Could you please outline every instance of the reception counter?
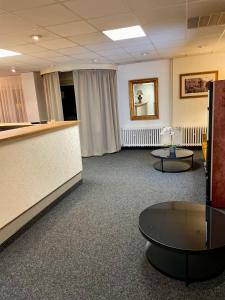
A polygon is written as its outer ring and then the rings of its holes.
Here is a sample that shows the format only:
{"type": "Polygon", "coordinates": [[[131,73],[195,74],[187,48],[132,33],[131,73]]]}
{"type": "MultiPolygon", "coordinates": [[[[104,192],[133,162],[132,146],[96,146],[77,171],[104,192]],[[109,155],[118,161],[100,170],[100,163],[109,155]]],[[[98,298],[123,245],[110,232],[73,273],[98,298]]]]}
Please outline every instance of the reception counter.
{"type": "Polygon", "coordinates": [[[13,129],[20,128],[28,126],[30,126],[33,124],[29,123],[0,123],[0,131],[10,130],[13,129]]]}
{"type": "Polygon", "coordinates": [[[81,181],[82,162],[81,158],[79,132],[79,121],[67,121],[65,122],[53,122],[46,124],[33,125],[24,127],[0,132],[0,157],[1,161],[0,176],[0,245],[4,242],[47,206],[53,202],[68,190],[81,181]]]}

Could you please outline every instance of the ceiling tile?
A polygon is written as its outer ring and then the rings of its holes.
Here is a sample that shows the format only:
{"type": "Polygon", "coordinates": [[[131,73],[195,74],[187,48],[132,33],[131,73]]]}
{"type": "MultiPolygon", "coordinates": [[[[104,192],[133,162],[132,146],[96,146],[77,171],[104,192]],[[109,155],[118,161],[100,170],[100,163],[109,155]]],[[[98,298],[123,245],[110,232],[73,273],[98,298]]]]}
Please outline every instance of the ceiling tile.
{"type": "Polygon", "coordinates": [[[127,39],[125,40],[115,41],[115,44],[119,47],[123,47],[136,46],[138,43],[138,45],[145,44],[149,44],[150,42],[149,38],[147,37],[138,37],[140,38],[127,39]]]}
{"type": "Polygon", "coordinates": [[[42,42],[48,41],[51,40],[59,39],[58,35],[56,35],[47,31],[48,30],[35,30],[31,32],[29,34],[17,35],[21,37],[21,41],[28,43],[32,42],[34,44],[38,45],[42,42]],[[33,40],[32,37],[34,35],[40,35],[41,37],[42,38],[38,41],[33,40]]]}
{"type": "Polygon", "coordinates": [[[32,56],[40,58],[50,59],[51,58],[60,57],[64,56],[63,54],[53,51],[48,50],[46,51],[39,52],[35,53],[32,53],[32,56]]]}
{"type": "Polygon", "coordinates": [[[148,14],[141,16],[139,16],[140,22],[141,25],[144,31],[148,34],[157,34],[169,28],[181,28],[185,29],[187,28],[186,15],[186,10],[184,5],[182,6],[174,7],[173,9],[169,9],[164,7],[156,10],[151,10],[148,14]]]}
{"type": "Polygon", "coordinates": [[[68,7],[70,9],[84,18],[93,18],[100,17],[122,13],[129,12],[129,10],[127,6],[123,0],[115,0],[111,1],[99,0],[74,0],[70,1],[64,2],[64,5],[68,7]]]}
{"type": "Polygon", "coordinates": [[[37,45],[42,41],[50,40],[53,39],[58,38],[58,36],[50,32],[39,27],[35,27],[35,29],[29,28],[31,29],[26,32],[11,33],[5,34],[0,35],[0,40],[2,45],[17,45],[28,44],[32,43],[37,45]],[[36,34],[41,35],[41,41],[35,41],[30,37],[33,35],[38,35],[36,34]]]}
{"type": "MultiPolygon", "coordinates": [[[[158,8],[167,7],[167,11],[169,6],[172,10],[175,6],[186,4],[186,0],[159,0],[155,1],[149,0],[138,0],[140,1],[134,0],[127,0],[128,6],[137,14],[143,13],[146,14],[147,12],[151,12],[151,10],[158,9],[158,8]]],[[[195,1],[197,0],[193,0],[195,1]]]]}
{"type": "Polygon", "coordinates": [[[98,43],[98,44],[87,45],[86,48],[91,50],[92,51],[97,51],[106,50],[114,48],[118,48],[117,44],[116,43],[111,41],[111,42],[98,43]]]}
{"type": "Polygon", "coordinates": [[[71,36],[89,33],[94,32],[98,31],[97,30],[86,22],[82,21],[77,21],[79,22],[72,22],[64,24],[53,26],[51,26],[47,27],[47,29],[55,33],[65,37],[69,37],[71,36]]]}
{"type": "Polygon", "coordinates": [[[94,19],[89,19],[88,22],[96,27],[100,30],[107,30],[124,27],[134,26],[139,24],[139,21],[137,17],[133,14],[129,13],[124,13],[126,14],[119,14],[111,16],[98,18],[94,19]]]}
{"type": "Polygon", "coordinates": [[[39,7],[43,5],[47,5],[56,2],[53,0],[37,0],[39,1],[31,0],[5,0],[1,1],[0,2],[0,8],[3,9],[10,11],[15,11],[30,8],[34,8],[39,7]]]}
{"type": "Polygon", "coordinates": [[[202,38],[202,36],[198,38],[193,38],[189,40],[188,41],[186,45],[189,46],[193,46],[202,48],[205,47],[210,47],[212,44],[213,48],[218,42],[218,38],[219,37],[211,35],[213,36],[203,36],[202,38]]]}
{"type": "Polygon", "coordinates": [[[125,57],[130,55],[124,50],[122,49],[107,49],[109,50],[104,49],[106,50],[101,50],[97,51],[97,53],[103,56],[107,57],[120,56],[125,57]]]}
{"type": "Polygon", "coordinates": [[[162,56],[166,57],[170,57],[180,55],[186,55],[186,52],[184,47],[167,47],[169,48],[157,49],[158,54],[162,57],[162,56]]]}
{"type": "Polygon", "coordinates": [[[17,12],[16,14],[21,17],[32,21],[39,25],[44,26],[49,26],[58,24],[65,23],[72,21],[80,20],[80,17],[71,12],[70,10],[59,4],[54,4],[56,5],[43,6],[38,8],[21,11],[17,12]]]}
{"type": "Polygon", "coordinates": [[[153,50],[155,48],[151,45],[137,45],[135,46],[123,48],[128,52],[130,53],[139,52],[148,52],[153,50]]]}
{"type": "Polygon", "coordinates": [[[90,60],[99,59],[100,57],[99,55],[93,52],[87,52],[89,53],[85,53],[75,54],[72,56],[78,59],[83,60],[87,59],[90,60]]]}
{"type": "Polygon", "coordinates": [[[154,40],[153,39],[153,43],[155,47],[155,48],[159,49],[160,48],[165,48],[169,47],[168,48],[185,46],[187,44],[187,40],[186,39],[176,40],[170,40],[169,37],[167,39],[163,38],[158,38],[154,40]]]}
{"type": "Polygon", "coordinates": [[[38,44],[48,49],[53,50],[61,49],[69,47],[74,47],[75,45],[75,43],[66,39],[61,38],[57,38],[59,39],[56,39],[44,41],[41,40],[38,44]]]}
{"type": "Polygon", "coordinates": [[[39,45],[38,41],[37,43],[33,42],[33,41],[30,36],[26,36],[20,35],[16,36],[12,35],[14,36],[7,35],[9,36],[4,36],[0,35],[1,47],[4,48],[11,48],[16,46],[27,45],[25,44],[30,44],[34,45],[39,46],[39,45]]]}
{"type": "Polygon", "coordinates": [[[153,45],[149,39],[150,38],[136,38],[138,39],[133,39],[116,42],[117,45],[122,48],[129,52],[134,52],[138,51],[138,50],[143,52],[150,51],[153,49],[153,45]]]}
{"type": "Polygon", "coordinates": [[[188,29],[187,32],[187,38],[191,38],[196,37],[194,38],[201,37],[205,36],[205,37],[213,35],[217,35],[218,37],[218,39],[225,29],[225,28],[224,24],[223,26],[219,25],[221,26],[216,26],[202,27],[195,29],[188,29]]]}
{"type": "Polygon", "coordinates": [[[32,44],[24,44],[26,45],[14,46],[16,47],[11,47],[12,50],[15,51],[19,52],[23,54],[35,53],[36,52],[46,51],[47,50],[39,46],[32,44]]]}
{"type": "Polygon", "coordinates": [[[48,64],[49,64],[48,60],[44,59],[42,59],[30,56],[31,55],[22,55],[13,57],[9,60],[11,62],[9,63],[14,63],[16,64],[17,62],[21,64],[21,65],[26,64],[34,64],[38,65],[39,64],[41,66],[48,64]]]}
{"type": "Polygon", "coordinates": [[[79,59],[79,62],[83,64],[90,64],[90,67],[94,65],[92,64],[111,64],[114,62],[110,59],[108,58],[104,58],[100,57],[102,58],[90,59],[79,59]]]}
{"type": "Polygon", "coordinates": [[[157,58],[159,56],[157,52],[155,51],[142,52],[138,51],[139,52],[134,52],[133,51],[132,56],[138,59],[142,59],[146,60],[149,59],[149,60],[157,58]]]}
{"type": "Polygon", "coordinates": [[[206,47],[202,48],[187,48],[186,50],[186,54],[189,55],[197,55],[209,53],[212,53],[213,49],[213,47],[206,47]]]}
{"type": "Polygon", "coordinates": [[[184,39],[180,39],[174,40],[176,39],[170,39],[170,38],[168,35],[165,39],[165,37],[157,36],[153,36],[153,38],[151,39],[154,46],[157,47],[163,48],[168,47],[172,47],[172,45],[185,45],[185,44],[187,41],[187,39],[183,38],[184,39]]]}
{"type": "Polygon", "coordinates": [[[158,52],[161,57],[161,58],[178,57],[190,55],[194,55],[201,54],[210,53],[212,52],[212,48],[210,47],[201,48],[195,47],[170,47],[172,48],[159,49],[158,52]]]}
{"type": "Polygon", "coordinates": [[[94,44],[98,43],[103,42],[111,41],[107,36],[99,32],[94,32],[92,33],[80,35],[77,35],[73,37],[69,37],[69,39],[81,45],[85,45],[94,44]]]}
{"type": "Polygon", "coordinates": [[[130,58],[116,58],[112,61],[117,65],[124,64],[128,64],[132,63],[137,62],[137,59],[133,57],[128,57],[130,58]]]}
{"type": "Polygon", "coordinates": [[[10,47],[18,45],[23,45],[28,43],[26,42],[20,38],[20,36],[8,34],[6,35],[0,35],[1,47],[4,48],[10,47]]]}
{"type": "Polygon", "coordinates": [[[12,57],[8,57],[0,58],[0,63],[2,64],[9,65],[9,66],[13,64],[15,61],[16,63],[15,57],[16,56],[12,57]]]}
{"type": "Polygon", "coordinates": [[[53,57],[48,59],[48,60],[56,63],[61,63],[59,64],[64,63],[73,62],[73,58],[72,57],[64,56],[60,56],[56,57],[53,57]]]}
{"type": "MultiPolygon", "coordinates": [[[[70,66],[71,64],[75,65],[73,64],[82,64],[82,60],[77,59],[73,57],[74,58],[70,58],[70,60],[65,62],[66,63],[62,62],[61,63],[61,64],[70,66]]],[[[56,64],[61,62],[55,62],[56,67],[58,65],[56,64]]]]}
{"type": "Polygon", "coordinates": [[[225,1],[223,0],[205,0],[203,1],[193,1],[188,4],[188,18],[190,17],[203,16],[214,13],[218,12],[225,11],[225,1]]]}
{"type": "Polygon", "coordinates": [[[133,58],[133,56],[131,54],[127,53],[113,53],[115,54],[111,54],[111,56],[105,55],[105,57],[108,57],[114,60],[117,59],[124,59],[133,58]]]}
{"type": "Polygon", "coordinates": [[[94,60],[92,60],[92,63],[98,63],[103,64],[108,63],[112,63],[112,59],[110,58],[109,58],[100,57],[94,60]]]}
{"type": "Polygon", "coordinates": [[[8,14],[2,14],[0,18],[0,34],[4,34],[15,33],[13,34],[24,32],[28,32],[33,28],[36,26],[32,23],[21,20],[20,18],[14,15],[10,14],[6,13],[8,14]]]}
{"type": "Polygon", "coordinates": [[[73,55],[85,53],[89,53],[89,49],[88,51],[86,48],[79,46],[75,46],[77,47],[72,47],[59,50],[58,52],[59,52],[66,55],[73,55]]]}
{"type": "Polygon", "coordinates": [[[165,20],[161,21],[163,22],[152,24],[148,24],[142,25],[143,29],[147,35],[151,37],[153,35],[162,35],[166,36],[167,35],[172,37],[173,38],[177,39],[179,38],[175,36],[182,36],[183,39],[187,31],[187,28],[186,21],[168,20],[169,19],[165,20]]]}
{"type": "Polygon", "coordinates": [[[13,64],[21,70],[38,70],[51,64],[90,63],[95,63],[95,59],[100,63],[112,62],[117,64],[128,63],[172,57],[205,53],[216,51],[225,51],[225,43],[222,37],[225,26],[216,26],[187,30],[186,14],[200,15],[225,10],[225,0],[138,0],[94,0],[0,0],[0,39],[2,47],[24,53],[24,55],[4,59],[4,63],[1,59],[0,63],[7,73],[13,64]],[[131,26],[141,24],[146,33],[147,37],[113,42],[100,31],[115,28],[131,26]],[[41,41],[35,42],[30,38],[34,33],[42,36],[41,41]],[[188,5],[188,11],[186,11],[186,1],[188,5]]]}
{"type": "MultiPolygon", "coordinates": [[[[225,42],[225,34],[223,34],[222,36],[221,34],[220,40],[217,42],[221,41],[222,43],[225,42]]],[[[210,37],[213,38],[213,37],[214,36],[210,37]]],[[[225,33],[225,32],[224,31],[224,33],[225,33]]]]}
{"type": "Polygon", "coordinates": [[[213,50],[216,51],[225,51],[225,40],[220,40],[222,41],[218,41],[215,45],[213,50]]]}

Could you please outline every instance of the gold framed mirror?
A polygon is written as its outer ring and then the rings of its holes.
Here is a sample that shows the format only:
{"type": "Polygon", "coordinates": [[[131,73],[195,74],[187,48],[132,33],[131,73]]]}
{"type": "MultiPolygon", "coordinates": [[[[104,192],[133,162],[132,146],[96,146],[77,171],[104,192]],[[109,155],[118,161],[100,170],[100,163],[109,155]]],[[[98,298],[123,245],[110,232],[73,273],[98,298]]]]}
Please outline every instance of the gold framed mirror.
{"type": "Polygon", "coordinates": [[[130,120],[146,120],[159,119],[158,98],[158,78],[148,78],[144,79],[130,80],[129,83],[129,94],[130,114],[130,120]]]}

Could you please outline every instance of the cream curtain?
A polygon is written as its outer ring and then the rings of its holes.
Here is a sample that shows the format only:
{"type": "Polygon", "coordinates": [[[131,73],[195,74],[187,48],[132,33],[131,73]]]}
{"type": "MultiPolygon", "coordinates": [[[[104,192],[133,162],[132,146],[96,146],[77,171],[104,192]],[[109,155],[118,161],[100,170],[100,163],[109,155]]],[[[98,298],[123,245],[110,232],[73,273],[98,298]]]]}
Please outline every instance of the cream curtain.
{"type": "Polygon", "coordinates": [[[46,100],[47,109],[48,115],[48,120],[55,120],[59,121],[60,120],[64,120],[61,95],[59,78],[58,73],[59,72],[55,72],[51,73],[45,74],[43,76],[44,89],[46,100]]]}
{"type": "Polygon", "coordinates": [[[0,78],[0,122],[4,123],[17,122],[26,122],[27,120],[27,116],[24,98],[23,94],[21,77],[19,76],[8,76],[10,77],[0,78]]]}
{"type": "Polygon", "coordinates": [[[81,146],[82,156],[86,157],[119,151],[121,147],[120,144],[120,140],[118,116],[117,97],[116,74],[116,70],[77,70],[73,72],[74,84],[78,117],[81,121],[80,130],[81,146]]]}

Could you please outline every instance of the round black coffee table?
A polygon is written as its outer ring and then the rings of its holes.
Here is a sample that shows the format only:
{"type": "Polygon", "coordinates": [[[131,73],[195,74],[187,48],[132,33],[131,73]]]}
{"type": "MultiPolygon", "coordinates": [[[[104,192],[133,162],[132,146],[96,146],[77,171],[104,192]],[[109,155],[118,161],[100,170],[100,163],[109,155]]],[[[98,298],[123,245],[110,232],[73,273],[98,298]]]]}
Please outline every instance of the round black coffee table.
{"type": "Polygon", "coordinates": [[[176,148],[175,153],[171,154],[169,148],[163,148],[152,151],[151,153],[153,157],[161,159],[159,160],[161,161],[154,164],[154,168],[162,172],[167,172],[172,173],[183,172],[193,168],[193,160],[194,152],[190,150],[181,148],[176,148]],[[183,160],[188,158],[191,158],[191,163],[188,161],[183,160]]]}
{"type": "Polygon", "coordinates": [[[149,207],[142,212],[139,217],[139,228],[141,233],[147,240],[146,254],[149,261],[154,267],[163,273],[171,277],[185,281],[187,286],[191,282],[209,279],[216,276],[225,270],[225,214],[217,209],[204,205],[192,202],[175,201],[173,202],[163,202],[149,207]]]}

